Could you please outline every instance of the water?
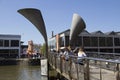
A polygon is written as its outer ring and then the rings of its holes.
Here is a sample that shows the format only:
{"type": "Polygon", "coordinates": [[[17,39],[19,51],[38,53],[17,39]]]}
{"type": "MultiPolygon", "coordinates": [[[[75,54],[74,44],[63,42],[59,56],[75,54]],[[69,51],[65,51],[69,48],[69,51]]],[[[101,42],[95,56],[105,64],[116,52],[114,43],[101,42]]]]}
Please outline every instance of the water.
{"type": "Polygon", "coordinates": [[[26,61],[22,61],[17,65],[4,66],[0,66],[0,80],[47,80],[47,78],[42,76],[41,77],[41,73],[40,66],[32,66],[28,65],[26,61]]]}

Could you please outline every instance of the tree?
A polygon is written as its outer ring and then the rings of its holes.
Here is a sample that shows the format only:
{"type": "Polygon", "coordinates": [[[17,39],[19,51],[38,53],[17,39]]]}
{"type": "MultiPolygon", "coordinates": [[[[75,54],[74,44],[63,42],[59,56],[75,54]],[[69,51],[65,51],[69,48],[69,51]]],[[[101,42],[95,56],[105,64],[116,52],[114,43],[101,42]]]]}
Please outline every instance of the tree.
{"type": "Polygon", "coordinates": [[[44,56],[46,52],[46,44],[44,42],[43,45],[41,47],[41,52],[44,56]]]}
{"type": "Polygon", "coordinates": [[[41,47],[41,44],[34,44],[34,49],[37,50],[38,53],[40,53],[41,49],[40,51],[41,47]]]}

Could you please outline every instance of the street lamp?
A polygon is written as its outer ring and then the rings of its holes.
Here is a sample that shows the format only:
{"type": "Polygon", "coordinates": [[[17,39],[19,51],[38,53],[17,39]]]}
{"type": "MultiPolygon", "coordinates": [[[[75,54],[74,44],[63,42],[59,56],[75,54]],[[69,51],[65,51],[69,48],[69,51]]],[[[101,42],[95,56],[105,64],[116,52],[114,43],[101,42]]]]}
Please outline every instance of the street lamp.
{"type": "MultiPolygon", "coordinates": [[[[32,8],[24,8],[26,9],[22,9],[18,10],[18,12],[30,21],[39,31],[42,35],[45,41],[46,47],[46,58],[48,59],[48,43],[46,30],[43,18],[40,10],[32,8]]],[[[48,61],[47,62],[47,75],[49,78],[49,70],[48,72],[49,68],[48,65],[48,61]]]]}

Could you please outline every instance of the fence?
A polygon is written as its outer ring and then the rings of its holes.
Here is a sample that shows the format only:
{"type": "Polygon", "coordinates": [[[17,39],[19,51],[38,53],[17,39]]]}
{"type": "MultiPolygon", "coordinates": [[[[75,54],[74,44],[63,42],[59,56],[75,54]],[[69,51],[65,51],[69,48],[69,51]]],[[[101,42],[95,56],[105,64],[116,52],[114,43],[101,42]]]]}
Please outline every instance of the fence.
{"type": "Polygon", "coordinates": [[[55,53],[49,53],[49,64],[58,72],[66,78],[70,80],[120,80],[120,69],[119,71],[120,65],[119,67],[120,62],[116,60],[110,60],[97,58],[85,57],[84,60],[84,65],[78,64],[77,61],[77,56],[69,56],[69,60],[64,60],[59,54],[55,53]]]}

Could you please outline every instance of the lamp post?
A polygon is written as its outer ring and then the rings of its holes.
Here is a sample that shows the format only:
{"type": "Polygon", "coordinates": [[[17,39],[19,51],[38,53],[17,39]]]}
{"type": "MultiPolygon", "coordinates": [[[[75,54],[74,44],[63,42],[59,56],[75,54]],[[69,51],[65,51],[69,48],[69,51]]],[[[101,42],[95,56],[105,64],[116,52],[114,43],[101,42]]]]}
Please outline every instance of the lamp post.
{"type": "MultiPolygon", "coordinates": [[[[48,59],[48,43],[46,30],[43,18],[40,10],[32,8],[24,8],[26,9],[22,9],[18,10],[18,12],[30,21],[39,31],[42,35],[45,41],[46,47],[46,54],[45,54],[47,59],[48,59]]],[[[47,73],[48,79],[49,77],[49,68],[48,64],[49,64],[47,60],[47,73]]]]}

